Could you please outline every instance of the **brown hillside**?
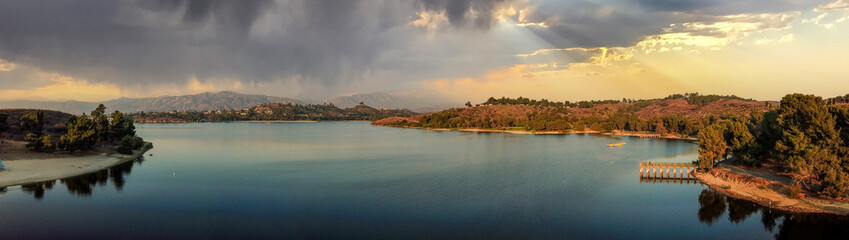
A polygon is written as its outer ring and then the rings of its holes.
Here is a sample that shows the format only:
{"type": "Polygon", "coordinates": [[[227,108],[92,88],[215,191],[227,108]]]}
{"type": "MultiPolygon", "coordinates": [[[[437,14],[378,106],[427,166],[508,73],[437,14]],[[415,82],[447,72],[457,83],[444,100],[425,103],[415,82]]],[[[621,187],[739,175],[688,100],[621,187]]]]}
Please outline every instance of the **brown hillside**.
{"type": "MultiPolygon", "coordinates": [[[[6,124],[8,128],[4,129],[0,134],[0,139],[5,139],[22,141],[25,140],[25,135],[20,128],[21,122],[20,120],[23,115],[29,112],[36,111],[36,109],[0,109],[0,113],[4,113],[8,116],[6,124]]],[[[66,132],[66,123],[71,115],[66,113],[49,110],[41,110],[44,114],[45,120],[44,129],[44,133],[52,135],[56,137],[60,136],[66,132]]]]}
{"type": "MultiPolygon", "coordinates": [[[[558,116],[575,119],[593,116],[604,118],[611,116],[619,112],[632,113],[643,119],[675,115],[690,119],[696,119],[711,116],[723,116],[728,115],[747,116],[754,111],[768,111],[767,105],[777,106],[778,102],[752,101],[725,98],[707,103],[702,106],[691,104],[683,99],[662,99],[646,100],[639,103],[625,103],[599,104],[591,108],[568,108],[565,114],[558,112],[558,116]]],[[[474,121],[488,118],[493,120],[506,119],[512,119],[518,121],[528,121],[527,114],[545,112],[556,108],[524,105],[485,105],[466,108],[455,108],[436,113],[421,114],[409,117],[397,117],[387,118],[376,121],[373,125],[396,125],[403,121],[410,123],[417,123],[425,116],[432,116],[440,114],[449,114],[456,118],[467,119],[463,122],[474,121]]]]}

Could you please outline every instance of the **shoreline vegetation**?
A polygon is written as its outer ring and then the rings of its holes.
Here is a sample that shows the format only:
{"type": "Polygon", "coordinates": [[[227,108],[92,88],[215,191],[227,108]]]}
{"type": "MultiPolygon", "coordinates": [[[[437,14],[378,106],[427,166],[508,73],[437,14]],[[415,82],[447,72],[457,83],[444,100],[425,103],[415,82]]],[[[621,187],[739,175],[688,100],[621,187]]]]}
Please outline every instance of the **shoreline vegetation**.
{"type": "Polygon", "coordinates": [[[700,182],[708,187],[729,197],[750,201],[771,208],[794,213],[819,213],[841,215],[849,215],[849,202],[822,198],[794,195],[799,193],[793,191],[792,179],[741,166],[728,166],[729,164],[721,163],[718,167],[708,171],[697,171],[692,174],[700,182]]]}
{"type": "Polygon", "coordinates": [[[100,171],[142,157],[144,153],[153,148],[152,142],[144,142],[144,144],[139,150],[133,150],[131,154],[114,153],[110,154],[105,152],[81,156],[65,156],[53,158],[29,159],[7,160],[2,162],[9,169],[4,171],[0,171],[0,188],[63,179],[87,174],[100,171]]]}
{"type": "Polygon", "coordinates": [[[331,121],[373,121],[387,117],[408,116],[416,114],[406,109],[376,109],[362,103],[351,108],[339,108],[331,104],[309,104],[305,105],[288,103],[271,103],[259,105],[249,108],[238,110],[179,111],[161,112],[139,112],[131,114],[133,121],[141,123],[184,123],[207,122],[308,122],[331,121]]]}
{"type": "Polygon", "coordinates": [[[666,136],[645,132],[629,132],[625,131],[605,132],[591,130],[577,131],[570,130],[564,131],[533,131],[517,129],[494,129],[472,128],[431,128],[421,127],[401,126],[379,125],[372,124],[373,126],[418,129],[436,131],[453,131],[464,132],[487,133],[502,133],[524,135],[557,135],[580,134],[591,134],[611,136],[621,136],[647,138],[668,139],[692,141],[696,141],[696,138],[674,135],[664,135],[666,136]]]}
{"type": "Polygon", "coordinates": [[[790,94],[783,98],[778,106],[765,112],[754,114],[748,118],[730,119],[707,127],[698,133],[699,156],[697,162],[701,172],[696,174],[698,179],[712,188],[727,195],[741,198],[793,212],[816,212],[849,215],[849,152],[849,108],[844,104],[833,104],[837,101],[812,95],[790,94]],[[732,160],[725,159],[730,155],[732,160]]]}
{"type": "Polygon", "coordinates": [[[78,116],[49,110],[29,109],[0,109],[0,156],[7,161],[3,162],[7,169],[0,171],[0,187],[48,181],[76,176],[99,171],[138,158],[145,152],[152,147],[152,143],[148,142],[137,136],[132,119],[117,110],[107,116],[105,106],[101,104],[88,115],[84,113],[78,116]]]}

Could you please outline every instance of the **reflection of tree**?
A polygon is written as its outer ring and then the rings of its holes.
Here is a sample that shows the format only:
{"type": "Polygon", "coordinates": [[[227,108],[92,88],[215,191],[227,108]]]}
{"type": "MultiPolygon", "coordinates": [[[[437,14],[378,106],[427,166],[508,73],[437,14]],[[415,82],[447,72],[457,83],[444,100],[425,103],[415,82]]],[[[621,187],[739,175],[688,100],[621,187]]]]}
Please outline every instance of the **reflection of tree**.
{"type": "Polygon", "coordinates": [[[727,201],[728,204],[729,220],[734,223],[740,223],[751,215],[759,210],[759,207],[754,203],[749,201],[738,199],[732,198],[728,198],[727,201]]]}
{"type": "MultiPolygon", "coordinates": [[[[125,162],[109,168],[96,172],[75,177],[67,178],[58,181],[65,185],[70,193],[79,196],[91,196],[95,185],[105,186],[111,180],[114,185],[116,190],[121,191],[126,181],[125,177],[130,173],[134,165],[143,162],[145,158],[141,157],[136,160],[125,162]]],[[[43,199],[45,190],[51,190],[56,181],[49,181],[40,183],[26,184],[21,186],[22,190],[27,193],[33,194],[36,199],[43,199]]],[[[0,189],[0,195],[4,192],[6,188],[0,189]]]]}
{"type": "Polygon", "coordinates": [[[700,194],[698,200],[700,204],[700,208],[698,211],[698,217],[700,222],[710,225],[719,219],[720,216],[725,212],[726,206],[725,197],[721,194],[711,189],[704,189],[700,194]]]}
{"type": "Polygon", "coordinates": [[[768,231],[772,232],[774,229],[776,225],[776,219],[780,218],[780,213],[776,211],[774,211],[770,209],[765,209],[761,211],[761,221],[764,226],[764,228],[768,231]]]}
{"type": "Polygon", "coordinates": [[[784,219],[775,236],[776,239],[846,239],[849,234],[849,228],[845,228],[849,222],[849,218],[842,216],[818,214],[783,214],[784,219]]]}
{"type": "Polygon", "coordinates": [[[33,194],[35,198],[39,200],[43,199],[45,191],[45,189],[49,190],[52,189],[56,181],[54,179],[53,181],[49,181],[37,183],[26,184],[21,186],[22,191],[33,194]]]}
{"type": "Polygon", "coordinates": [[[92,193],[92,189],[96,184],[105,185],[108,181],[108,170],[102,170],[97,172],[60,180],[67,188],[69,192],[75,195],[82,196],[90,196],[92,193]]]}
{"type": "Polygon", "coordinates": [[[729,213],[729,222],[740,223],[758,211],[761,213],[761,222],[767,231],[774,232],[777,228],[776,239],[845,239],[849,234],[849,228],[845,228],[849,223],[849,217],[824,214],[796,214],[768,208],[749,201],[726,197],[717,192],[710,189],[704,189],[699,196],[700,209],[698,213],[699,220],[705,224],[710,225],[717,221],[721,215],[725,212],[726,202],[729,213]]]}

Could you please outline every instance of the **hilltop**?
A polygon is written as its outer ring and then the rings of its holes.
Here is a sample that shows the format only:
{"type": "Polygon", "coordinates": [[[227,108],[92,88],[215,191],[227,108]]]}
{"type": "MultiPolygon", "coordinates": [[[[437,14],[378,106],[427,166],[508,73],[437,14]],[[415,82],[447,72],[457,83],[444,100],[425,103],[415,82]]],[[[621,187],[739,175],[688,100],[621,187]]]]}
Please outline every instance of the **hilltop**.
{"type": "MultiPolygon", "coordinates": [[[[33,109],[0,109],[0,139],[23,141],[25,138],[26,133],[21,128],[21,118],[24,114],[37,110],[33,109]]],[[[67,113],[49,110],[41,110],[44,115],[44,123],[43,127],[44,133],[56,137],[60,136],[66,132],[66,124],[72,115],[67,113]]]]}
{"type": "Polygon", "coordinates": [[[433,96],[416,92],[375,92],[377,93],[360,94],[356,94],[331,98],[326,102],[344,108],[356,107],[360,103],[379,108],[396,109],[408,109],[415,112],[434,112],[444,110],[453,107],[461,106],[461,104],[457,103],[433,96]]]}

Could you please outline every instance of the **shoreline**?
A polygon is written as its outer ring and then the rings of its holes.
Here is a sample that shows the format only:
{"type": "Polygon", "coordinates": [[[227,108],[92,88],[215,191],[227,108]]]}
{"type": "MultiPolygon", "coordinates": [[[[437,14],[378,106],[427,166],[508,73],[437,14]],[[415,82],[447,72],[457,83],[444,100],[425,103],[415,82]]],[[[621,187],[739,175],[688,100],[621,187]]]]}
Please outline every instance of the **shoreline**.
{"type": "Polygon", "coordinates": [[[337,120],[329,121],[331,120],[326,121],[306,120],[248,120],[246,121],[220,121],[198,122],[152,122],[138,121],[134,121],[134,123],[153,124],[181,124],[202,123],[307,123],[330,122],[372,122],[367,120],[337,120]]]}
{"type": "Polygon", "coordinates": [[[604,132],[591,130],[579,131],[537,131],[515,130],[502,130],[492,129],[470,128],[458,128],[454,129],[444,128],[434,128],[416,127],[398,126],[378,125],[372,124],[372,126],[417,129],[440,131],[453,131],[464,132],[487,133],[504,133],[526,135],[557,135],[580,134],[595,134],[611,136],[624,136],[645,138],[666,139],[692,141],[696,141],[697,139],[689,137],[682,137],[670,135],[662,136],[658,136],[653,134],[649,134],[636,132],[625,132],[621,131],[613,132],[604,132]]]}
{"type": "Polygon", "coordinates": [[[63,179],[87,174],[103,170],[128,161],[131,161],[140,157],[146,152],[153,147],[151,142],[145,142],[141,149],[133,151],[133,154],[102,154],[77,157],[21,160],[5,161],[2,163],[10,170],[0,171],[0,188],[63,179]]]}
{"type": "Polygon", "coordinates": [[[698,181],[712,189],[728,197],[746,200],[754,202],[763,206],[793,213],[811,213],[822,214],[849,215],[849,202],[830,200],[811,197],[804,197],[794,198],[790,196],[788,186],[781,182],[760,177],[736,174],[724,169],[715,168],[715,171],[720,171],[720,174],[732,174],[741,176],[742,179],[727,179],[708,172],[694,172],[693,175],[698,181]]]}

